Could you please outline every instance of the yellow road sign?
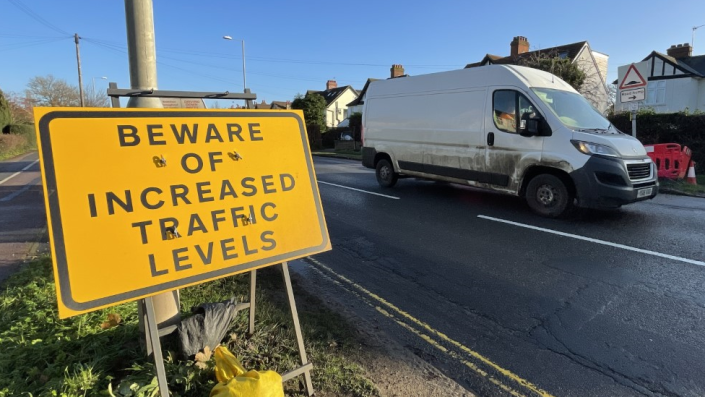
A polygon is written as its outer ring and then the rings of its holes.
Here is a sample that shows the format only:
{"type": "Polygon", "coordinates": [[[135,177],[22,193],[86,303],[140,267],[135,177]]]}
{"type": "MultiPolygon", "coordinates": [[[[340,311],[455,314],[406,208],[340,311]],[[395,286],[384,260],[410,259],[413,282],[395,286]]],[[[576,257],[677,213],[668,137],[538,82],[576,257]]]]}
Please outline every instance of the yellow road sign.
{"type": "Polygon", "coordinates": [[[331,249],[301,111],[168,110],[36,108],[35,114],[60,316],[64,318],[116,304],[313,254],[331,249]]]}

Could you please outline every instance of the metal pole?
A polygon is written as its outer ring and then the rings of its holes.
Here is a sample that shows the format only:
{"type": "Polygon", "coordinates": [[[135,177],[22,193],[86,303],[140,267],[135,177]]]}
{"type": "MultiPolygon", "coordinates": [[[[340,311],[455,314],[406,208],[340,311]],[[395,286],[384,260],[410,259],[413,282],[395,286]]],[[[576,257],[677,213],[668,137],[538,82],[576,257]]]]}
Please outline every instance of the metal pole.
{"type": "Polygon", "coordinates": [[[638,111],[634,110],[632,112],[632,136],[635,137],[636,137],[637,130],[635,129],[637,128],[636,125],[637,112],[638,111]]]}
{"type": "MultiPolygon", "coordinates": [[[[293,323],[300,355],[302,365],[306,366],[308,361],[303,341],[303,337],[299,321],[298,314],[293,293],[293,290],[288,266],[288,262],[283,262],[281,265],[289,304],[292,316],[293,323]]],[[[308,370],[304,372],[306,390],[309,396],[313,395],[314,391],[313,390],[311,374],[308,370]]]]}
{"type": "MultiPolygon", "coordinates": [[[[143,90],[157,89],[157,78],[153,6],[152,0],[125,0],[126,26],[131,88],[143,90]]],[[[180,308],[178,291],[172,291],[156,295],[151,298],[155,309],[155,320],[159,328],[163,330],[162,335],[173,331],[180,320],[180,308]]],[[[153,108],[163,108],[161,101],[158,97],[131,97],[126,107],[153,108]]],[[[139,329],[144,329],[144,325],[141,320],[139,329]]]]}
{"type": "MultiPolygon", "coordinates": [[[[157,77],[153,6],[152,0],[125,0],[125,7],[127,31],[127,39],[131,88],[144,90],[157,89],[157,77]]],[[[127,107],[158,108],[163,107],[159,98],[137,97],[130,97],[127,107]]]]}
{"type": "Polygon", "coordinates": [[[153,348],[155,364],[157,372],[157,377],[161,397],[169,397],[168,386],[159,337],[159,332],[156,320],[154,305],[152,297],[148,297],[138,304],[144,305],[146,313],[148,340],[153,348]]]}
{"type": "Polygon", "coordinates": [[[245,45],[244,40],[245,39],[241,40],[242,46],[242,52],[243,72],[243,92],[247,87],[246,80],[245,61],[245,45]]]}
{"type": "Polygon", "coordinates": [[[74,35],[76,50],[77,63],[78,73],[79,88],[80,100],[80,106],[84,108],[84,97],[82,81],[82,76],[80,56],[79,41],[80,38],[77,33],[74,35]]]}

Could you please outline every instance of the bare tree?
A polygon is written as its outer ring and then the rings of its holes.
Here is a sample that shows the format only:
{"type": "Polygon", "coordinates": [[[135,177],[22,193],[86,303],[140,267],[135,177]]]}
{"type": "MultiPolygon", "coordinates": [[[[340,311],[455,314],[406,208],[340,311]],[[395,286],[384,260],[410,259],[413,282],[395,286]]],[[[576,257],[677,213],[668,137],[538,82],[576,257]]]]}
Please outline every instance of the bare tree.
{"type": "Polygon", "coordinates": [[[6,93],[6,98],[9,104],[9,108],[13,123],[20,124],[30,124],[34,122],[32,107],[30,99],[23,95],[13,92],[6,93]]]}
{"type": "Polygon", "coordinates": [[[36,76],[29,81],[26,91],[27,96],[31,101],[33,106],[42,106],[61,107],[80,106],[80,101],[77,87],[72,86],[62,79],[58,79],[51,75],[45,76],[36,76]]]}
{"type": "Polygon", "coordinates": [[[109,107],[109,99],[106,92],[101,91],[91,84],[84,90],[84,103],[86,107],[109,107]]]}

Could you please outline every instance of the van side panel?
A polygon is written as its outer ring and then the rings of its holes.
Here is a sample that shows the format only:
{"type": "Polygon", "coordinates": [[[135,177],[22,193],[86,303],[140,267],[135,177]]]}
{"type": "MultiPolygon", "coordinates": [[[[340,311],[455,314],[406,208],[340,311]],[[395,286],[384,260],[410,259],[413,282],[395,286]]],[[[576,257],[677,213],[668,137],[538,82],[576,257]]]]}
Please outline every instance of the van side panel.
{"type": "Polygon", "coordinates": [[[424,164],[480,171],[484,170],[484,156],[483,133],[484,119],[483,115],[486,90],[482,89],[448,92],[424,92],[416,94],[390,95],[368,99],[365,129],[367,138],[366,145],[374,146],[377,152],[388,152],[396,164],[424,164]]]}

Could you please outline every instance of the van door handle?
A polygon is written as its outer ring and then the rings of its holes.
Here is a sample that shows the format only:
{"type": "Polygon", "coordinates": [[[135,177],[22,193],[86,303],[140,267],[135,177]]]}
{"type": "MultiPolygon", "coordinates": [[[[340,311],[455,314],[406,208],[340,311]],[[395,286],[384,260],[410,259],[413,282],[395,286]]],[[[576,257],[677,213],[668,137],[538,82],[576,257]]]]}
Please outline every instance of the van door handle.
{"type": "Polygon", "coordinates": [[[487,136],[487,145],[489,146],[493,146],[494,144],[494,134],[493,132],[489,132],[487,136]]]}

